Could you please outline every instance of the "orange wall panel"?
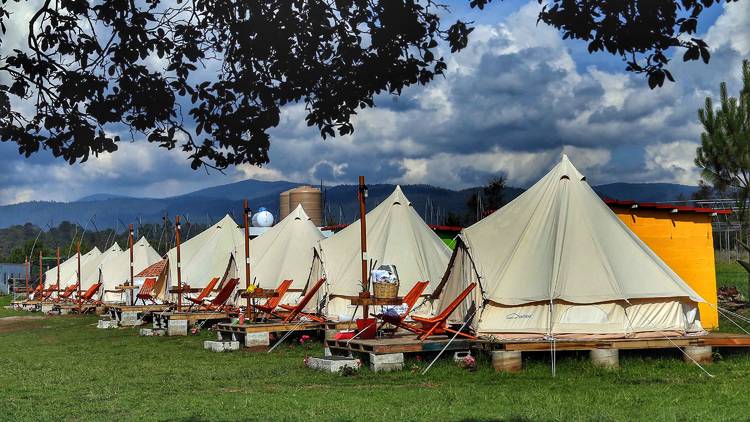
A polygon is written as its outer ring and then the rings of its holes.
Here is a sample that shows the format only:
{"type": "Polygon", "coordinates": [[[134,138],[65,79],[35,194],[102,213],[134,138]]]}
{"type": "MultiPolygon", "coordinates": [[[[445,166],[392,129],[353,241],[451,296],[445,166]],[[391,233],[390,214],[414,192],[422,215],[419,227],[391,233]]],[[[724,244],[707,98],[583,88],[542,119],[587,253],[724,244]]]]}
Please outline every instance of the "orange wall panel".
{"type": "Polygon", "coordinates": [[[710,214],[694,213],[689,212],[673,214],[666,210],[613,209],[617,216],[668,265],[703,298],[714,306],[698,304],[704,329],[718,328],[716,279],[712,231],[710,214]]]}

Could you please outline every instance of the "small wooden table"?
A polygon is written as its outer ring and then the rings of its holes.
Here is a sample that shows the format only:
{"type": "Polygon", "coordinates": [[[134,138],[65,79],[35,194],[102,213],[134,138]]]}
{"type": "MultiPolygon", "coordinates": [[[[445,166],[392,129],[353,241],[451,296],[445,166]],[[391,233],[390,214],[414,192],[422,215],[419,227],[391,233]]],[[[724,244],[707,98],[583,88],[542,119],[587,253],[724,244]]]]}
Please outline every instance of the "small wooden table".
{"type": "MultiPolygon", "coordinates": [[[[125,285],[121,285],[115,286],[115,290],[111,291],[114,292],[119,293],[123,293],[130,290],[131,291],[135,290],[139,288],[139,286],[132,285],[128,284],[123,284],[125,285]]],[[[134,305],[135,301],[134,295],[132,295],[131,305],[134,305]]]]}
{"type": "Polygon", "coordinates": [[[254,321],[254,306],[257,299],[265,298],[267,299],[271,298],[278,297],[278,293],[274,290],[264,289],[255,289],[252,293],[247,291],[246,290],[240,293],[240,297],[247,299],[253,303],[247,307],[246,313],[248,318],[251,322],[254,321]]]}

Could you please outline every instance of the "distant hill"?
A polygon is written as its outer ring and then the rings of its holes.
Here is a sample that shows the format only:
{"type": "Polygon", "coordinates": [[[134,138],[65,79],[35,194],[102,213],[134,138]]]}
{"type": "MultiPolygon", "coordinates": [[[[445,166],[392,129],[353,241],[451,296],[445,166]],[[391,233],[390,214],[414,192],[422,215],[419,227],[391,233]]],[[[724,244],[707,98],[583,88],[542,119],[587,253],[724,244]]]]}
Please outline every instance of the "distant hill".
{"type": "MultiPolygon", "coordinates": [[[[0,206],[0,228],[21,224],[30,223],[43,228],[57,225],[64,220],[78,223],[95,229],[114,228],[123,230],[124,225],[134,221],[159,223],[166,214],[171,219],[178,213],[194,223],[208,224],[219,219],[228,213],[239,221],[242,211],[242,199],[248,198],[253,209],[263,206],[278,216],[278,193],[301,184],[287,181],[261,181],[252,179],[200,190],[183,195],[165,198],[133,198],[103,193],[90,195],[73,202],[56,202],[38,201],[0,206]]],[[[478,188],[454,190],[427,185],[403,185],[403,189],[417,211],[430,223],[439,223],[442,217],[450,212],[460,215],[467,213],[466,201],[478,188]]],[[[600,196],[616,199],[628,199],[657,202],[678,200],[681,196],[688,198],[698,187],[662,183],[615,183],[593,187],[600,196]]],[[[356,185],[339,185],[324,188],[324,197],[328,215],[341,222],[351,222],[357,218],[356,185]]],[[[374,207],[395,189],[393,184],[369,184],[368,210],[374,207]]],[[[506,193],[505,201],[510,201],[521,193],[523,189],[508,187],[506,193]]]]}

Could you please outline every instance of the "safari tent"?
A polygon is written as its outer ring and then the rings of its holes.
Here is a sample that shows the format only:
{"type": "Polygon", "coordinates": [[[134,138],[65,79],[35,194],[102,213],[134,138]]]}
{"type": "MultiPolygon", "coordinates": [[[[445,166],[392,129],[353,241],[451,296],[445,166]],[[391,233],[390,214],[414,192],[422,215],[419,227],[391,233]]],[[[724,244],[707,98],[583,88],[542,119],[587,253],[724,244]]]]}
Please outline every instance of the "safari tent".
{"type": "MultiPolygon", "coordinates": [[[[303,209],[301,204],[277,224],[259,236],[251,240],[250,249],[251,279],[253,283],[267,289],[274,289],[283,280],[294,280],[290,288],[299,292],[287,294],[287,298],[297,297],[306,284],[309,275],[315,245],[320,240],[325,238],[303,209]]],[[[244,266],[240,265],[240,275],[244,280],[244,266]]],[[[240,283],[240,288],[244,289],[244,283],[240,283]]],[[[244,258],[238,260],[243,263],[244,258]]]]}
{"type": "MultiPolygon", "coordinates": [[[[77,282],[78,260],[77,254],[74,254],[73,256],[61,264],[60,283],[60,288],[63,289],[68,286],[77,282]]],[[[83,273],[83,269],[85,264],[98,258],[102,253],[96,246],[85,254],[81,254],[80,259],[81,272],[83,273]]],[[[54,268],[46,273],[50,277],[48,283],[46,280],[45,284],[54,285],[57,279],[56,271],[54,268]]]]}
{"type": "MultiPolygon", "coordinates": [[[[223,278],[239,277],[237,259],[241,260],[244,255],[244,239],[236,222],[228,215],[212,226],[181,244],[180,250],[181,266],[181,282],[196,288],[203,288],[215,277],[223,278]]],[[[169,286],[176,287],[178,282],[177,273],[177,256],[176,247],[168,251],[169,281],[169,286]]]]}
{"type": "MultiPolygon", "coordinates": [[[[118,254],[100,264],[101,280],[103,284],[102,289],[102,301],[107,302],[124,302],[123,294],[114,292],[116,286],[121,285],[130,281],[130,250],[127,248],[118,254]]],[[[161,260],[160,256],[151,246],[144,236],[133,244],[133,272],[134,276],[151,265],[161,260]]]]}
{"type": "Polygon", "coordinates": [[[705,301],[692,289],[629,229],[593,191],[582,175],[564,155],[562,161],[538,182],[506,206],[461,232],[447,271],[435,293],[444,303],[455,297],[470,283],[476,282],[478,286],[451,317],[464,322],[473,316],[472,325],[479,334],[505,338],[603,338],[660,336],[702,331],[697,304],[705,301]],[[470,313],[472,300],[477,310],[470,313]]]}
{"type": "MultiPolygon", "coordinates": [[[[395,265],[400,279],[399,295],[406,294],[417,281],[431,281],[424,293],[431,293],[434,286],[438,284],[450,257],[450,250],[442,240],[426,225],[398,185],[393,193],[366,215],[367,243],[367,259],[376,267],[382,265],[395,265]]],[[[308,285],[323,276],[328,279],[323,291],[319,295],[319,301],[323,300],[323,294],[327,294],[324,312],[331,318],[348,319],[354,315],[355,307],[350,304],[349,299],[358,296],[362,289],[360,231],[359,220],[329,238],[319,241],[315,249],[312,268],[308,285]]]]}
{"type": "Polygon", "coordinates": [[[123,251],[116,242],[112,246],[100,254],[87,260],[81,264],[81,280],[80,289],[84,291],[94,284],[100,281],[100,267],[107,264],[123,251]]]}

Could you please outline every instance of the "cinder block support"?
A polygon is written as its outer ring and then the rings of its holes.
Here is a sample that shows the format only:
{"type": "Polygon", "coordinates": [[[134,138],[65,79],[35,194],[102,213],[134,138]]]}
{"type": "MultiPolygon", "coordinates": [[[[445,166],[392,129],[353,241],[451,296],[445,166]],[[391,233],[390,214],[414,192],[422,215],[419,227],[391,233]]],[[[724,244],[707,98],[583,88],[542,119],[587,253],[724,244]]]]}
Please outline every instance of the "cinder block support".
{"type": "Polygon", "coordinates": [[[324,357],[322,358],[310,357],[306,359],[306,367],[316,370],[332,373],[340,373],[345,368],[350,368],[354,370],[359,370],[361,364],[358,359],[341,357],[324,357]]]}
{"type": "Polygon", "coordinates": [[[519,351],[492,351],[491,353],[493,369],[494,368],[496,372],[509,372],[514,373],[522,371],[522,353],[519,351]]]}
{"type": "Polygon", "coordinates": [[[693,363],[693,360],[701,364],[711,364],[713,361],[712,346],[687,346],[683,348],[684,353],[683,360],[688,363],[693,363]]]}
{"type": "Polygon", "coordinates": [[[404,363],[404,353],[384,354],[377,354],[370,353],[369,355],[370,369],[375,372],[388,371],[402,370],[404,363]]]}
{"type": "Polygon", "coordinates": [[[154,334],[154,330],[152,329],[145,328],[141,328],[139,332],[139,335],[142,336],[153,336],[154,334]]]}
{"type": "Polygon", "coordinates": [[[596,367],[608,369],[619,369],[619,349],[590,349],[590,355],[591,363],[596,367]]]}
{"type": "Polygon", "coordinates": [[[204,349],[213,351],[214,352],[219,352],[239,350],[240,346],[239,341],[204,341],[204,349]]]}
{"type": "Polygon", "coordinates": [[[59,314],[62,315],[67,315],[71,313],[71,309],[69,308],[64,308],[60,307],[62,308],[58,308],[59,314]]]}
{"type": "Polygon", "coordinates": [[[258,332],[256,333],[247,333],[245,336],[245,347],[251,348],[264,347],[268,347],[270,344],[270,332],[258,332]]]}
{"type": "Polygon", "coordinates": [[[42,303],[41,306],[41,312],[46,314],[53,310],[54,306],[54,304],[50,303],[42,303]]]}
{"type": "Polygon", "coordinates": [[[137,312],[122,312],[120,318],[120,324],[123,326],[137,326],[142,324],[142,323],[137,312]]]}
{"type": "Polygon", "coordinates": [[[166,329],[168,325],[168,319],[159,315],[155,314],[154,316],[153,314],[153,320],[152,325],[153,329],[166,329]]]}
{"type": "Polygon", "coordinates": [[[117,328],[119,323],[115,320],[105,320],[103,319],[98,321],[98,323],[97,328],[102,329],[110,329],[117,328]]]}
{"type": "Polygon", "coordinates": [[[188,330],[188,320],[170,320],[167,324],[167,336],[187,336],[188,330]]]}

